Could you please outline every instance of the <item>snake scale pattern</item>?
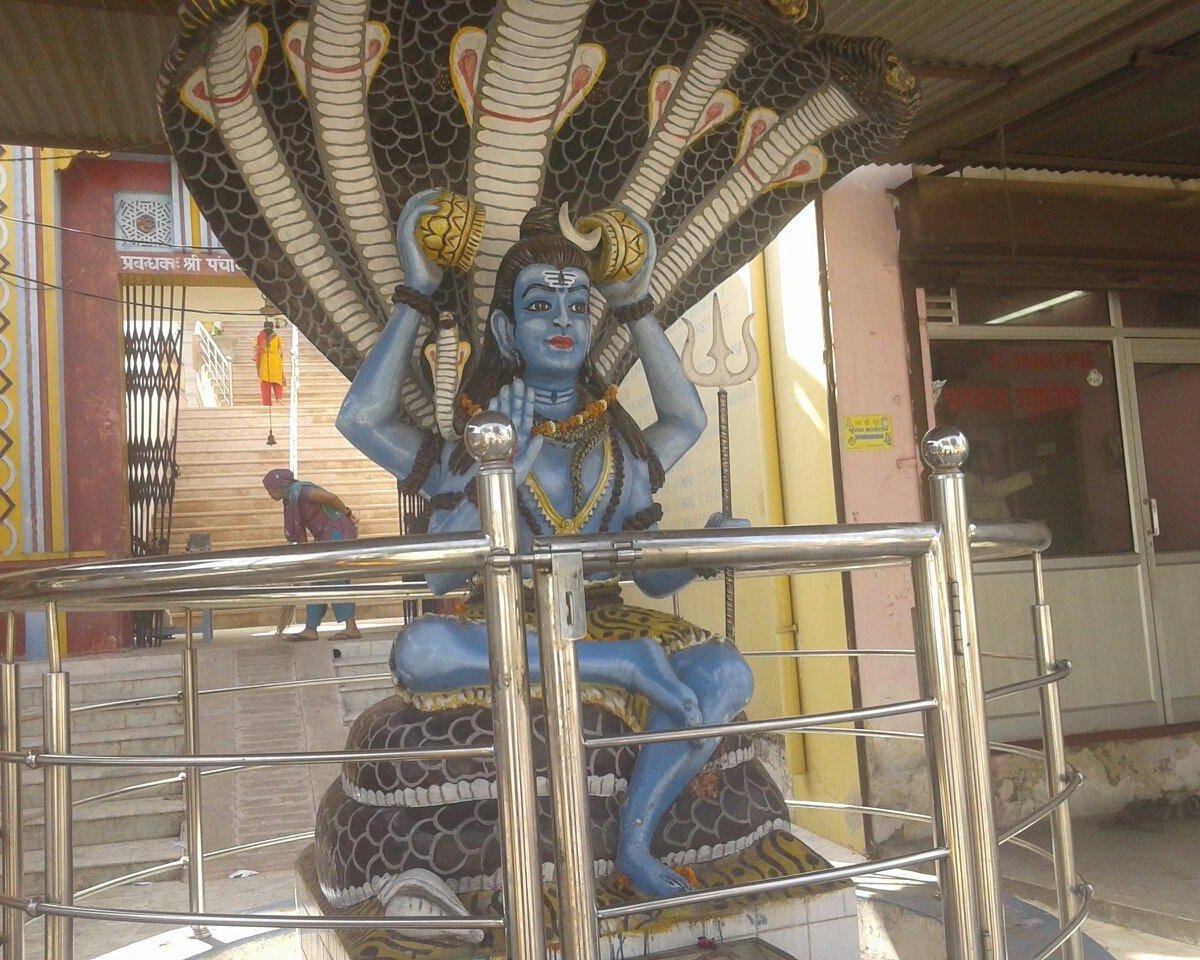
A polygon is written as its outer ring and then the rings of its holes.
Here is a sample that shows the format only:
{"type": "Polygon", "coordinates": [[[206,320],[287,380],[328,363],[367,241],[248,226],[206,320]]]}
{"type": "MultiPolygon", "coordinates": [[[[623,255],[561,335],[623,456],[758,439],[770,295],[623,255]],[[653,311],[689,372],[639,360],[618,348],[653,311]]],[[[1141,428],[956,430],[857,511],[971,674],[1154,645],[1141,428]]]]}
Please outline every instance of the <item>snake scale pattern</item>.
{"type": "MultiPolygon", "coordinates": [[[[455,759],[436,762],[384,761],[345,764],[341,776],[328,787],[317,818],[316,863],[322,894],[335,906],[347,907],[373,896],[383,879],[415,869],[430,870],[458,894],[499,888],[501,868],[494,765],[490,759],[455,759]]],[[[651,850],[673,867],[691,866],[739,853],[770,832],[789,829],[788,813],[782,797],[747,737],[727,737],[713,759],[666,815],[651,850]]],[[[492,743],[491,714],[486,706],[468,705],[430,713],[395,695],[372,706],[357,719],[348,738],[347,750],[388,750],[486,745],[492,743]]],[[[636,760],[636,747],[591,750],[588,761],[593,853],[598,877],[610,875],[616,855],[620,806],[636,760]]],[[[553,876],[552,833],[546,783],[545,715],[535,701],[534,726],[535,769],[539,790],[539,833],[542,838],[543,877],[553,876]]],[[[585,736],[626,734],[632,728],[603,707],[584,704],[585,736]]]]}
{"type": "MultiPolygon", "coordinates": [[[[486,217],[482,247],[468,273],[449,271],[435,298],[438,308],[466,320],[464,333],[473,339],[488,302],[496,265],[524,212],[539,202],[568,202],[577,217],[625,201],[648,218],[661,252],[652,283],[660,322],[668,324],[753,257],[809,201],[855,167],[876,158],[900,139],[916,112],[918,85],[884,39],[825,36],[817,0],[559,0],[443,0],[433,3],[371,0],[189,0],[159,77],[159,111],[180,171],[218,238],[259,287],[346,376],[352,377],[387,320],[389,291],[401,276],[389,232],[408,197],[427,188],[449,189],[482,205],[486,217]]],[[[597,316],[592,361],[605,382],[620,383],[635,359],[625,328],[603,313],[597,316]]],[[[405,414],[417,427],[433,428],[432,386],[426,366],[418,361],[404,389],[405,414]]]]}

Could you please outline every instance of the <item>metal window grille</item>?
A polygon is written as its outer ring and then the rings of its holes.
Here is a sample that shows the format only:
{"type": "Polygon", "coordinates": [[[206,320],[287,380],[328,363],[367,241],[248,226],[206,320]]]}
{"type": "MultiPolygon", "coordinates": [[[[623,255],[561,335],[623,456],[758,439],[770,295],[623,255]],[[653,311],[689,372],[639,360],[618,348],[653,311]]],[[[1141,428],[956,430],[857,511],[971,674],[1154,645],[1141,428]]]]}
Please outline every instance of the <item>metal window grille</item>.
{"type": "Polygon", "coordinates": [[[957,324],[959,320],[958,313],[957,290],[953,287],[929,288],[921,288],[924,304],[923,317],[928,323],[951,324],[957,324]]]}
{"type": "MultiPolygon", "coordinates": [[[[183,318],[186,290],[170,286],[148,285],[126,285],[123,290],[123,315],[130,550],[133,557],[162,555],[168,552],[177,472],[176,447],[182,362],[183,318]]],[[[134,618],[134,641],[140,647],[160,645],[164,611],[139,611],[134,618]]]]}
{"type": "Polygon", "coordinates": [[[115,233],[118,249],[139,251],[172,249],[175,239],[174,218],[170,194],[117,193],[115,199],[115,233]]]}

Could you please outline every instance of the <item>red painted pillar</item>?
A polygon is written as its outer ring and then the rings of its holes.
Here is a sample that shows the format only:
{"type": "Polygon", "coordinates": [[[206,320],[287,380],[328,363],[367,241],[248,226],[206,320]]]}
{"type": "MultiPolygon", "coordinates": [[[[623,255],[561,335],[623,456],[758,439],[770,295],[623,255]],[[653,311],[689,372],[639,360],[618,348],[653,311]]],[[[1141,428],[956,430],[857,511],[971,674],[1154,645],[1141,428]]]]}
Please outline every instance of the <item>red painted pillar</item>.
{"type": "MultiPolygon", "coordinates": [[[[170,192],[169,167],[165,162],[83,158],[61,173],[61,224],[70,229],[62,233],[63,347],[68,520],[71,551],[101,551],[109,558],[129,556],[130,536],[127,496],[124,361],[118,256],[113,239],[116,191],[170,192]]],[[[71,653],[122,649],[132,644],[131,618],[125,614],[73,614],[68,617],[68,644],[71,653]]]]}

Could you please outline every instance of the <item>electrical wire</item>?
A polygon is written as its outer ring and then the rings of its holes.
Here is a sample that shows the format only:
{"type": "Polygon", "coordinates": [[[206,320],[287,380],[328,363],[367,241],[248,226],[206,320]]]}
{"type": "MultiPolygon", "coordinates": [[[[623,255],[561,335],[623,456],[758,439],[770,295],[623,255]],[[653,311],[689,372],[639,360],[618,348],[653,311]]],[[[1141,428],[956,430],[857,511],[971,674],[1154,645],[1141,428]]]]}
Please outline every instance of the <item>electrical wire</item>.
{"type": "MultiPolygon", "coordinates": [[[[118,143],[105,147],[95,146],[76,149],[63,153],[32,155],[25,157],[8,157],[0,156],[0,162],[49,162],[79,159],[95,159],[99,160],[118,159],[122,156],[135,156],[159,158],[165,154],[164,149],[167,145],[165,139],[135,143],[118,143]]],[[[39,147],[26,144],[0,144],[0,150],[10,150],[23,147],[34,150],[69,150],[70,148],[39,147]]],[[[114,65],[114,75],[121,73],[120,68],[114,65]]]]}
{"type": "MultiPolygon", "coordinates": [[[[125,300],[75,289],[30,277],[0,268],[0,276],[6,276],[25,283],[52,289],[62,293],[124,305],[125,300]]],[[[166,307],[167,311],[181,314],[204,315],[220,317],[246,316],[263,317],[261,310],[213,310],[188,307],[184,308],[166,307]]],[[[33,289],[33,287],[22,286],[22,289],[33,289]]]]}
{"type": "MultiPolygon", "coordinates": [[[[0,219],[10,222],[35,227],[41,229],[56,230],[93,238],[118,242],[138,242],[126,237],[118,237],[40,221],[14,217],[4,214],[0,214],[0,219]]],[[[210,246],[172,245],[171,251],[194,251],[227,253],[222,246],[210,246]]]]}
{"type": "Polygon", "coordinates": [[[81,157],[96,156],[96,154],[80,152],[82,153],[72,153],[51,155],[11,156],[0,156],[0,163],[54,162],[55,161],[73,159],[81,157]]]}

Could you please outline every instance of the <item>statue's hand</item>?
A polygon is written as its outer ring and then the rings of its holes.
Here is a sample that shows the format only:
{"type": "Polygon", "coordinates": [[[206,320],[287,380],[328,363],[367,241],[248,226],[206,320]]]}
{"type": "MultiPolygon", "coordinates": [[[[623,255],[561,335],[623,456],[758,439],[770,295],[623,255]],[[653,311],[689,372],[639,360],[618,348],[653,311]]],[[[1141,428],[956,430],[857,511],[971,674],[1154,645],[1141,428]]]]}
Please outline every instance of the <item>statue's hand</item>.
{"type": "Polygon", "coordinates": [[[510,385],[504,385],[488,405],[489,409],[508,416],[516,428],[517,447],[514,459],[515,481],[520,484],[525,482],[542,447],[544,436],[532,434],[535,400],[533,388],[519,378],[515,378],[510,385]]]}
{"type": "Polygon", "coordinates": [[[606,300],[608,306],[621,306],[634,303],[647,295],[656,262],[657,250],[654,234],[647,221],[641,216],[626,210],[629,217],[638,225],[646,239],[647,246],[645,259],[637,274],[627,280],[602,281],[598,285],[606,300]]]}
{"type": "Polygon", "coordinates": [[[711,515],[705,525],[705,529],[727,528],[725,529],[742,528],[748,528],[752,525],[747,518],[733,517],[718,512],[711,515]]]}
{"type": "Polygon", "coordinates": [[[416,229],[419,218],[424,214],[436,212],[435,198],[441,191],[437,189],[429,189],[416,194],[405,203],[397,223],[396,234],[397,247],[404,271],[405,283],[427,296],[432,294],[441,284],[443,270],[427,257],[423,247],[416,236],[416,229]]]}

